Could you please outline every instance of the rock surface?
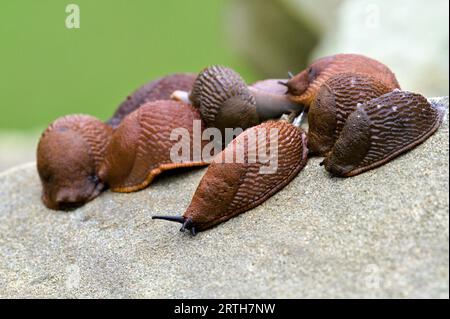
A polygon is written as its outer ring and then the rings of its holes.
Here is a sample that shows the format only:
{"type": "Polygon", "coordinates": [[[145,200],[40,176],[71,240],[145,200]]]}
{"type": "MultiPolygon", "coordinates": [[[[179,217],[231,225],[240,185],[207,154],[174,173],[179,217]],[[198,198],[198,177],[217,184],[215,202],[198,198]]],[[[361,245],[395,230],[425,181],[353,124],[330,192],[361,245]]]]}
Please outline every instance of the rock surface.
{"type": "MultiPolygon", "coordinates": [[[[111,298],[238,298],[407,297],[426,297],[449,298],[449,128],[447,118],[439,131],[423,144],[381,168],[347,179],[333,178],[319,165],[320,159],[311,159],[306,167],[290,185],[259,207],[195,237],[178,231],[179,225],[149,219],[154,214],[181,214],[188,203],[205,169],[166,175],[141,192],[130,194],[116,194],[108,192],[78,210],[66,213],[47,210],[40,202],[41,190],[34,163],[19,167],[0,175],[0,297],[65,298],[102,297],[111,298]]],[[[448,98],[442,101],[448,106],[448,98]]]]}
{"type": "Polygon", "coordinates": [[[35,149],[40,137],[41,132],[44,128],[40,131],[23,132],[5,131],[0,130],[0,173],[15,166],[27,163],[34,160],[36,155],[35,149]]]}

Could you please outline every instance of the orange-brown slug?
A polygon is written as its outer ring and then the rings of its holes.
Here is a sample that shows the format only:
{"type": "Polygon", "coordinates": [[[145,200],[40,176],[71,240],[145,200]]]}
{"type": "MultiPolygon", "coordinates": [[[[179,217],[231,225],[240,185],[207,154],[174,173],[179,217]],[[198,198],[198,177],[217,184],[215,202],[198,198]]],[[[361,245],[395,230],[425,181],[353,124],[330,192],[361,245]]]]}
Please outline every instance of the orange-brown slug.
{"type": "Polygon", "coordinates": [[[307,109],[313,101],[320,87],[331,77],[340,73],[360,73],[369,75],[376,78],[381,82],[392,90],[400,88],[394,73],[385,65],[375,60],[365,56],[356,54],[339,54],[321,58],[312,63],[308,68],[291,78],[286,84],[288,88],[288,96],[293,102],[303,104],[307,109]]]}
{"type": "Polygon", "coordinates": [[[349,115],[345,124],[331,151],[323,162],[326,169],[333,174],[346,177],[356,175],[384,164],[401,154],[413,148],[427,139],[437,130],[441,123],[443,115],[443,111],[432,106],[427,99],[419,94],[397,90],[360,105],[349,115]]]}
{"type": "Polygon", "coordinates": [[[43,133],[40,139],[37,150],[37,168],[43,188],[42,200],[47,207],[56,210],[65,210],[80,206],[98,196],[105,187],[104,183],[98,176],[99,169],[113,130],[107,125],[95,118],[87,115],[68,115],[60,118],[53,122],[43,133]]]}
{"type": "Polygon", "coordinates": [[[215,65],[206,68],[200,72],[196,79],[190,92],[183,92],[179,91],[174,93],[173,98],[178,100],[182,100],[190,103],[198,108],[205,123],[209,127],[214,127],[220,129],[223,135],[226,128],[242,128],[243,130],[256,125],[264,121],[271,119],[279,118],[282,114],[302,110],[302,106],[289,100],[285,94],[287,91],[286,87],[280,84],[278,80],[271,80],[261,81],[249,86],[248,86],[239,74],[232,69],[222,66],[215,65]]]}
{"type": "Polygon", "coordinates": [[[368,101],[390,92],[392,90],[378,79],[366,74],[350,73],[340,73],[333,76],[324,83],[319,89],[317,94],[308,111],[308,121],[309,125],[308,136],[308,147],[310,154],[322,156],[326,156],[330,151],[341,131],[350,113],[357,109],[357,105],[368,101]]]}
{"type": "Polygon", "coordinates": [[[203,231],[258,206],[286,186],[300,171],[307,163],[307,137],[303,130],[293,125],[283,121],[267,121],[257,126],[247,129],[230,143],[222,152],[217,155],[207,170],[198,187],[188,208],[182,216],[154,216],[153,219],[162,219],[182,223],[181,231],[190,230],[193,235],[198,231],[203,231]],[[271,149],[271,145],[275,140],[277,144],[277,152],[270,155],[277,159],[276,170],[265,172],[261,169],[268,165],[260,160],[254,161],[250,160],[255,154],[259,154],[262,147],[266,150],[271,149]],[[239,151],[243,154],[243,161],[226,162],[225,158],[233,159],[239,158],[239,151]]]}
{"type": "Polygon", "coordinates": [[[133,192],[144,188],[150,184],[156,176],[165,171],[182,167],[203,166],[209,164],[200,158],[194,158],[194,135],[195,120],[199,125],[200,138],[204,126],[198,111],[190,105],[181,102],[169,100],[161,100],[144,104],[125,118],[115,130],[106,151],[105,158],[100,169],[99,176],[114,192],[133,192]],[[188,152],[189,158],[181,162],[174,162],[171,157],[171,151],[177,143],[181,143],[180,147],[188,152]],[[175,140],[171,139],[171,133],[177,129],[186,130],[188,139],[175,140]]]}
{"type": "Polygon", "coordinates": [[[194,82],[196,78],[196,74],[182,73],[176,73],[152,81],[139,88],[127,97],[119,106],[116,110],[113,117],[106,122],[114,128],[116,128],[126,116],[134,111],[139,107],[145,103],[160,100],[165,100],[169,99],[173,92],[177,90],[191,90],[194,82]]]}

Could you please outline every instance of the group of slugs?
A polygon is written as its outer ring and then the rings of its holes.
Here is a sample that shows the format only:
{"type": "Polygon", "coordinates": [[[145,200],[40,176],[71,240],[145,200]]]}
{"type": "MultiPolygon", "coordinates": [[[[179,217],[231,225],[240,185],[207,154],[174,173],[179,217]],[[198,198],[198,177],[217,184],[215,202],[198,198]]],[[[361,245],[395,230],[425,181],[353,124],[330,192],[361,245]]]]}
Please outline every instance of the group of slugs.
{"type": "MultiPolygon", "coordinates": [[[[222,66],[211,66],[197,74],[174,74],[152,81],[131,94],[118,108],[111,119],[105,123],[89,115],[70,115],[57,119],[42,134],[37,151],[37,166],[43,189],[42,200],[49,209],[64,210],[78,207],[93,199],[107,188],[115,192],[135,192],[149,185],[155,177],[165,171],[178,168],[209,165],[188,207],[182,216],[154,216],[154,218],[182,223],[181,231],[188,230],[193,234],[212,227],[261,204],[293,180],[306,164],[309,155],[325,157],[321,164],[333,175],[344,177],[353,176],[382,165],[424,141],[436,131],[442,120],[443,112],[435,108],[422,95],[401,90],[395,76],[386,65],[372,59],[358,54],[340,54],[319,59],[298,74],[287,79],[274,79],[259,81],[249,87],[237,72],[222,66]],[[180,142],[170,137],[174,129],[182,128],[193,138],[195,121],[200,123],[200,131],[215,127],[223,134],[227,128],[242,128],[243,132],[227,145],[210,161],[192,157],[184,161],[172,162],[170,153],[175,144],[180,142]],[[249,138],[260,131],[277,130],[278,161],[276,171],[271,174],[261,174],[262,162],[223,162],[223,157],[234,156],[238,147],[243,147],[245,158],[258,152],[262,145],[249,138]],[[307,114],[308,132],[299,127],[300,120],[307,114]]],[[[182,146],[192,151],[196,147],[191,137],[182,146]]],[[[267,138],[262,146],[271,147],[267,138]]]]}

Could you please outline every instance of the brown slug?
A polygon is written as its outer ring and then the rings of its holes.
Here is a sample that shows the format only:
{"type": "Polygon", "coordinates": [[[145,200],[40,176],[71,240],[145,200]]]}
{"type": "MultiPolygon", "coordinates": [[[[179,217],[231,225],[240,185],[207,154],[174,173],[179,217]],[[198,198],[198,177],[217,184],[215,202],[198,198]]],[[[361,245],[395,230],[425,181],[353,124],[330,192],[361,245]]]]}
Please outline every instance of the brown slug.
{"type": "Polygon", "coordinates": [[[292,111],[297,111],[303,108],[302,106],[289,100],[286,96],[287,89],[276,80],[268,80],[258,82],[251,86],[247,85],[239,74],[230,68],[214,65],[201,71],[195,81],[191,92],[187,94],[179,91],[172,96],[176,99],[191,103],[198,108],[205,123],[209,127],[215,127],[221,130],[223,135],[225,128],[239,128],[246,129],[269,119],[279,118],[283,114],[292,111]]]}
{"type": "Polygon", "coordinates": [[[126,117],[115,130],[106,151],[105,158],[100,169],[99,176],[114,192],[133,192],[144,188],[150,184],[155,177],[164,171],[184,167],[201,166],[209,164],[200,159],[194,158],[194,143],[193,136],[195,128],[194,120],[198,120],[200,139],[203,127],[200,115],[196,109],[190,105],[181,102],[169,100],[162,100],[146,103],[126,117]],[[171,157],[171,150],[178,142],[171,139],[171,132],[176,129],[186,130],[189,140],[184,139],[180,141],[182,148],[188,152],[190,157],[185,159],[181,162],[172,162],[171,157]]]}
{"type": "Polygon", "coordinates": [[[152,219],[162,219],[182,223],[182,231],[189,229],[194,236],[197,231],[202,231],[258,206],[287,185],[300,171],[307,163],[307,137],[303,130],[293,125],[283,121],[268,121],[248,129],[237,137],[220,153],[214,159],[212,163],[208,168],[197,189],[189,206],[183,216],[153,216],[152,219]],[[269,149],[274,140],[277,144],[277,152],[269,156],[278,161],[275,171],[262,173],[261,169],[266,165],[259,160],[254,161],[248,160],[264,149],[269,149]],[[243,155],[243,161],[228,162],[223,160],[237,158],[240,151],[243,155]]]}
{"type": "Polygon", "coordinates": [[[184,90],[188,91],[192,89],[193,84],[196,78],[196,74],[192,74],[176,73],[151,81],[138,89],[128,96],[119,106],[111,119],[109,119],[107,123],[115,129],[125,117],[142,105],[148,102],[159,100],[165,100],[169,99],[172,93],[177,90],[184,90]]]}
{"type": "Polygon", "coordinates": [[[392,90],[400,88],[394,73],[385,65],[375,60],[365,56],[356,54],[338,54],[331,56],[321,58],[312,63],[308,68],[291,78],[286,84],[288,88],[288,96],[293,102],[303,104],[307,109],[313,101],[320,87],[331,77],[339,73],[359,73],[371,75],[383,83],[392,90]]]}
{"type": "Polygon", "coordinates": [[[322,156],[326,156],[330,151],[341,131],[349,114],[356,110],[357,105],[363,103],[390,92],[390,88],[376,78],[365,74],[349,73],[340,73],[333,76],[324,83],[319,89],[313,102],[312,102],[308,112],[308,121],[309,125],[308,136],[308,147],[310,154],[322,156]]]}
{"type": "Polygon", "coordinates": [[[323,163],[328,171],[337,176],[353,176],[382,165],[401,154],[413,148],[424,141],[436,131],[442,122],[443,111],[433,107],[426,98],[418,94],[399,90],[395,90],[389,93],[358,106],[356,110],[349,115],[335,144],[323,163]]]}
{"type": "Polygon", "coordinates": [[[107,146],[111,138],[112,130],[108,125],[93,117],[86,115],[68,115],[60,118],[53,122],[43,133],[40,139],[37,150],[37,168],[43,188],[42,200],[48,208],[58,210],[66,210],[80,206],[98,196],[105,186],[103,182],[97,175],[107,146]]]}

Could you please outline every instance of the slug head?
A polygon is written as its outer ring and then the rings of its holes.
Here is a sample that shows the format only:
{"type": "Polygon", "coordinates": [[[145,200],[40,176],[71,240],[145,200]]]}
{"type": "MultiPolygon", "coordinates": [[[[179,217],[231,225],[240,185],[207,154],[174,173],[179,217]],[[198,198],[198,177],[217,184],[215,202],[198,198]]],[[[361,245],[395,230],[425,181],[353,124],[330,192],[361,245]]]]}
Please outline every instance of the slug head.
{"type": "Polygon", "coordinates": [[[362,109],[358,109],[348,117],[346,124],[337,142],[336,142],[330,155],[326,157],[323,163],[325,169],[334,175],[339,176],[346,176],[363,161],[370,148],[371,139],[370,132],[370,127],[371,121],[369,117],[362,109]]]}
{"type": "Polygon", "coordinates": [[[152,219],[157,219],[175,222],[181,223],[183,225],[180,229],[181,232],[184,232],[186,230],[190,231],[191,235],[195,236],[197,234],[197,230],[195,225],[191,218],[186,218],[182,216],[152,216],[152,219]]]}
{"type": "Polygon", "coordinates": [[[442,120],[442,112],[434,107],[422,96],[415,93],[396,90],[369,101],[361,105],[353,112],[349,116],[332,150],[323,163],[328,171],[335,175],[342,176],[353,176],[382,165],[403,153],[408,151],[424,141],[434,133],[440,125],[442,120]]]}
{"type": "Polygon", "coordinates": [[[306,164],[307,158],[307,138],[304,131],[284,121],[268,121],[246,130],[236,138],[220,153],[215,157],[199,184],[189,205],[182,217],[164,217],[156,216],[155,218],[187,223],[185,229],[193,228],[197,231],[203,231],[258,206],[284,187],[295,177],[306,164]],[[258,159],[254,155],[258,153],[258,159]],[[264,152],[266,156],[260,154],[264,152]]]}
{"type": "Polygon", "coordinates": [[[307,68],[289,80],[286,84],[288,89],[287,94],[290,96],[296,97],[299,103],[307,104],[308,105],[313,97],[314,90],[311,86],[323,73],[334,61],[334,57],[326,57],[320,59],[316,61],[307,68]]]}
{"type": "Polygon", "coordinates": [[[385,65],[378,61],[362,55],[354,54],[339,54],[323,58],[316,61],[308,68],[287,82],[288,90],[288,97],[293,101],[304,104],[307,108],[312,103],[320,87],[331,77],[341,73],[359,73],[368,75],[377,79],[392,90],[400,88],[394,73],[385,65]]]}
{"type": "Polygon", "coordinates": [[[240,96],[232,96],[227,99],[222,105],[218,112],[214,122],[210,126],[217,128],[222,132],[223,136],[225,136],[225,128],[241,128],[244,130],[250,127],[257,125],[259,121],[258,115],[255,108],[252,103],[247,96],[238,95],[240,96]]]}
{"type": "Polygon", "coordinates": [[[189,98],[193,105],[199,109],[201,115],[207,126],[219,128],[223,132],[225,128],[240,128],[244,129],[259,124],[259,119],[256,110],[256,103],[255,99],[248,89],[246,84],[239,74],[228,68],[221,66],[211,66],[200,72],[194,83],[193,88],[189,96],[189,98]]]}
{"type": "MultiPolygon", "coordinates": [[[[43,188],[42,200],[48,208],[56,210],[66,210],[78,207],[98,196],[100,192],[104,189],[104,185],[99,179],[97,175],[97,162],[91,146],[82,133],[75,128],[72,122],[68,121],[66,117],[54,123],[43,135],[40,140],[37,151],[37,168],[43,188]]],[[[86,119],[82,117],[75,117],[75,121],[82,121],[86,119]]],[[[97,125],[104,125],[99,120],[97,125]]]]}
{"type": "Polygon", "coordinates": [[[308,122],[309,126],[308,137],[308,147],[311,155],[323,155],[327,154],[334,143],[336,126],[336,112],[335,95],[330,87],[326,85],[323,85],[310,107],[308,114],[308,122]]]}
{"type": "Polygon", "coordinates": [[[348,116],[356,109],[358,104],[364,103],[378,97],[391,91],[392,90],[381,81],[369,75],[356,73],[339,73],[326,81],[320,88],[316,96],[309,109],[308,116],[309,129],[308,136],[308,147],[311,154],[322,156],[326,156],[331,150],[335,142],[341,131],[348,116]]]}
{"type": "Polygon", "coordinates": [[[139,142],[141,139],[141,128],[139,124],[139,111],[134,111],[123,119],[118,127],[114,131],[112,138],[105,152],[105,158],[100,167],[99,172],[99,176],[101,180],[105,181],[111,190],[114,191],[117,185],[122,185],[124,180],[126,180],[132,173],[136,160],[138,150],[139,142]]]}

